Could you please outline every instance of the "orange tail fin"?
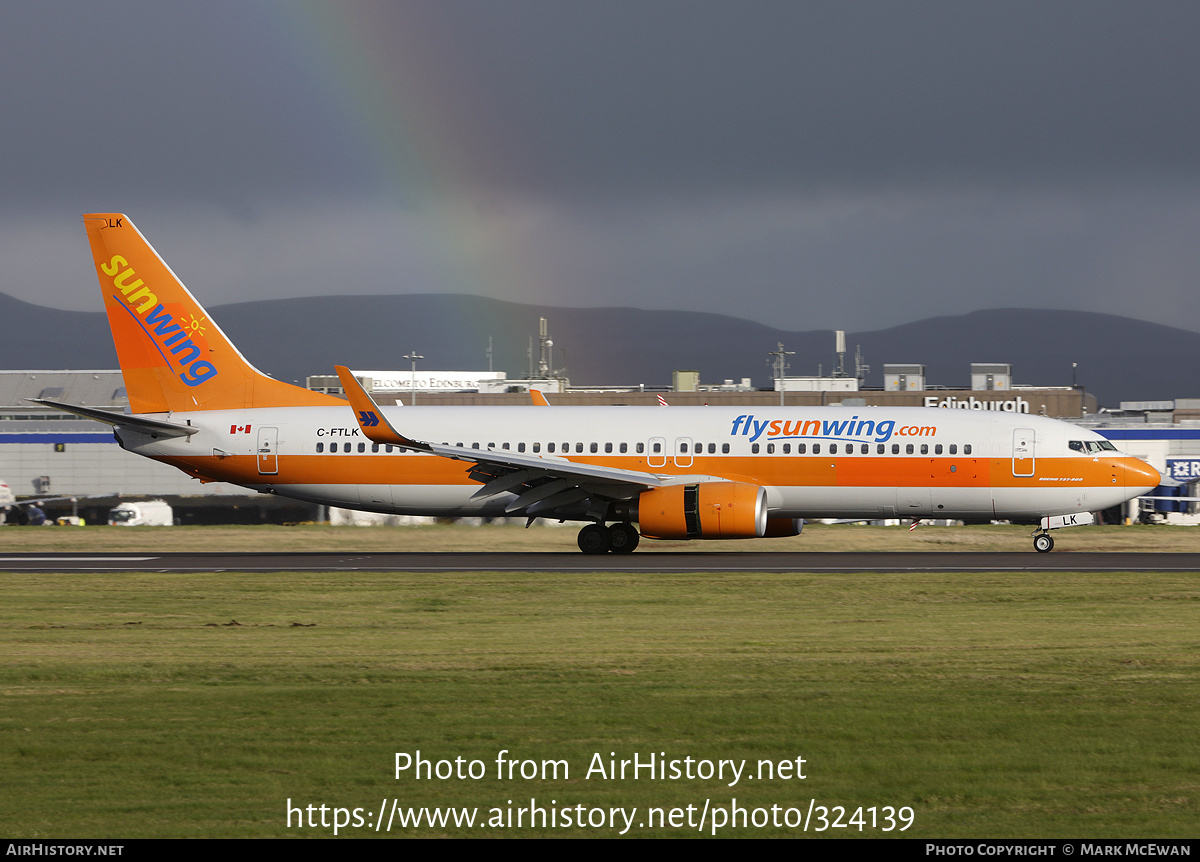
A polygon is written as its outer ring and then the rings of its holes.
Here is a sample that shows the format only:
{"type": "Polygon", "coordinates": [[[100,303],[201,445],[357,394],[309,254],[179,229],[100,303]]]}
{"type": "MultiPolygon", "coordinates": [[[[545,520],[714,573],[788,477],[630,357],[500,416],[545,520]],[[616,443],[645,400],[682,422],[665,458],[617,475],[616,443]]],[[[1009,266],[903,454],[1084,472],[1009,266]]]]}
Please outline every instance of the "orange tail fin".
{"type": "Polygon", "coordinates": [[[133,413],[145,413],[263,407],[345,404],[340,399],[272,379],[251,366],[124,214],[87,214],[84,219],[114,341],[133,413]]]}

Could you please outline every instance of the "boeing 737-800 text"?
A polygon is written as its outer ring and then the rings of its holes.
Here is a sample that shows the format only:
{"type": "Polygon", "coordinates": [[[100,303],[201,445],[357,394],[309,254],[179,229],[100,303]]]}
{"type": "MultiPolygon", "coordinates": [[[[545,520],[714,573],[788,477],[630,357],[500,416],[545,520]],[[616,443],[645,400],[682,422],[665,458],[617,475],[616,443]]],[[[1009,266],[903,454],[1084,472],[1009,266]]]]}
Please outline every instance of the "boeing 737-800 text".
{"type": "Polygon", "coordinates": [[[585,522],[578,541],[584,553],[631,552],[640,538],[705,539],[796,535],[805,518],[1041,520],[1034,547],[1043,552],[1053,547],[1049,528],[1091,522],[1090,514],[1154,489],[1160,478],[1152,467],[1117,450],[1100,435],[1057,420],[1016,413],[888,407],[644,407],[379,407],[346,367],[337,369],[350,402],[274,380],[251,366],[125,215],[92,213],[84,218],[132,413],[128,415],[48,401],[44,403],[111,424],[123,449],[173,465],[202,481],[227,481],[253,490],[373,512],[444,516],[514,516],[585,522]]]}

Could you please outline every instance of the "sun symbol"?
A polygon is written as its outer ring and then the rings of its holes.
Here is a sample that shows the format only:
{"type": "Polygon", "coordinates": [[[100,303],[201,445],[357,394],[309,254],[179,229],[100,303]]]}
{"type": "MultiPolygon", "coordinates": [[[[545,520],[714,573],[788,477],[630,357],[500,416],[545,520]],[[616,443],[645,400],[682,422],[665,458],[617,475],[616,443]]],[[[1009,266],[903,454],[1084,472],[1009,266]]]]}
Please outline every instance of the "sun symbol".
{"type": "Polygon", "coordinates": [[[204,324],[207,319],[205,315],[198,319],[193,315],[189,315],[190,321],[179,318],[180,322],[188,333],[194,333],[205,336],[206,332],[204,324]]]}

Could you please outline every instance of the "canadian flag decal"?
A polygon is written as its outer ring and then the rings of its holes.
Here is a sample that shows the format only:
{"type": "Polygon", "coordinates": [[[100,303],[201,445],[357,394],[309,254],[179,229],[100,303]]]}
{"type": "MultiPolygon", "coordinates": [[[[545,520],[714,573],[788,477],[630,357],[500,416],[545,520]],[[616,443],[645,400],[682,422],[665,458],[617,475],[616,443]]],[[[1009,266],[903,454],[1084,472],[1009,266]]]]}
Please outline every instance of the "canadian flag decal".
{"type": "Polygon", "coordinates": [[[251,430],[251,425],[240,426],[238,425],[231,425],[230,434],[243,433],[249,434],[251,430]]]}

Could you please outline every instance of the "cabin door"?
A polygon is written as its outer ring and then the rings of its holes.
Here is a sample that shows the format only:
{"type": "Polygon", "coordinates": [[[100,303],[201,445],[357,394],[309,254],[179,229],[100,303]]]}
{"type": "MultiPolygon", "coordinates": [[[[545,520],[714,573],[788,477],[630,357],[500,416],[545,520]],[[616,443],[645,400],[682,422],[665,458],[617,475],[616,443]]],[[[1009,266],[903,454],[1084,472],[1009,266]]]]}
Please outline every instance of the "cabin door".
{"type": "Polygon", "coordinates": [[[1012,472],[1015,477],[1030,477],[1034,475],[1035,469],[1035,435],[1033,429],[1018,428],[1013,431],[1013,451],[1012,472]]]}
{"type": "Polygon", "coordinates": [[[278,429],[274,427],[258,427],[257,458],[258,471],[260,475],[268,475],[277,474],[278,470],[277,459],[278,435],[278,429]]]}

